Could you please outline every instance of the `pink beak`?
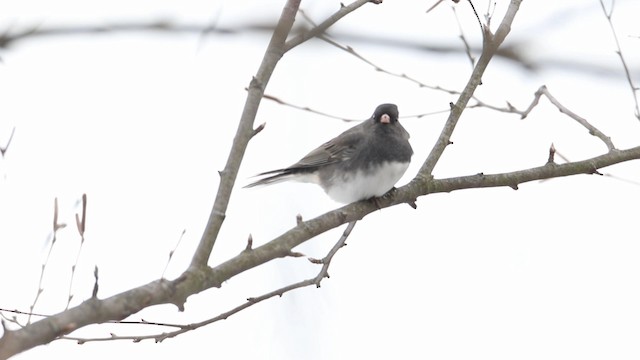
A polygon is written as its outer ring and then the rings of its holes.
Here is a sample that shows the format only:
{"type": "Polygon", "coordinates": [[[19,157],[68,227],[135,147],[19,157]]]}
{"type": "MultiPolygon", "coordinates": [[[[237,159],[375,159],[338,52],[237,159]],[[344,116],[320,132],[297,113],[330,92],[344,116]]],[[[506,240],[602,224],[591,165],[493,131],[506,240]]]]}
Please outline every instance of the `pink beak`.
{"type": "Polygon", "coordinates": [[[391,120],[389,115],[387,114],[383,114],[380,119],[380,122],[384,124],[389,124],[391,120]]]}

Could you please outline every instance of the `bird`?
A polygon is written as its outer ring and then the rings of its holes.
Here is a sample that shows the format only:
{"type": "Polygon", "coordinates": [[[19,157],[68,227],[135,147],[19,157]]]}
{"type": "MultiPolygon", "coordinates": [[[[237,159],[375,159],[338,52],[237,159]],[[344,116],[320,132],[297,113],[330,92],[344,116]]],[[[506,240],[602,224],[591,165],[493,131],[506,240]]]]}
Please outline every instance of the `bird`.
{"type": "Polygon", "coordinates": [[[330,198],[337,202],[346,204],[362,200],[380,197],[390,191],[406,171],[409,166],[413,151],[409,141],[410,135],[398,121],[399,113],[397,105],[388,103],[377,106],[372,116],[363,122],[347,130],[316,148],[290,167],[263,172],[254,177],[267,176],[245,186],[246,188],[277,183],[290,180],[318,184],[330,198]]]}

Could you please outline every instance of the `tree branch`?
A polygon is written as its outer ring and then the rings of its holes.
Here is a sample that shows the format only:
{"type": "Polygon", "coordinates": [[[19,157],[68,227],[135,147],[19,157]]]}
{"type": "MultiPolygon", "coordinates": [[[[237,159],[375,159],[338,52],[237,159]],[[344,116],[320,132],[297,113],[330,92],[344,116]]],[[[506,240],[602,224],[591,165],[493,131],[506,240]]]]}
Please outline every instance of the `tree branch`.
{"type": "Polygon", "coordinates": [[[615,42],[616,48],[616,53],[619,57],[625,74],[626,79],[631,90],[631,93],[634,101],[635,107],[635,112],[634,114],[637,119],[640,120],[640,107],[638,99],[637,93],[640,89],[635,86],[631,76],[630,71],[624,56],[623,57],[622,51],[615,28],[612,21],[612,18],[614,7],[615,2],[612,2],[611,7],[609,11],[605,8],[604,2],[600,0],[600,5],[609,25],[611,32],[615,42]]]}
{"type": "MultiPolygon", "coordinates": [[[[157,334],[132,336],[120,336],[113,334],[109,337],[96,338],[64,337],[61,339],[78,341],[77,342],[82,344],[88,342],[122,340],[131,340],[135,342],[139,342],[145,340],[153,340],[157,343],[197,329],[228,318],[246,309],[263,301],[277,296],[281,297],[286,293],[301,288],[313,285],[319,287],[322,280],[329,277],[328,270],[332,259],[335,255],[345,244],[348,237],[355,226],[355,221],[349,224],[339,239],[336,243],[323,259],[318,260],[314,259],[308,259],[312,262],[323,266],[315,277],[297,282],[269,292],[257,297],[248,298],[246,302],[228,311],[222,313],[212,318],[196,323],[183,325],[169,324],[157,324],[163,326],[167,326],[178,327],[179,329],[174,331],[157,334]]],[[[151,324],[144,320],[143,324],[151,324]]]]}
{"type": "MultiPolygon", "coordinates": [[[[179,277],[172,281],[160,279],[102,300],[93,297],[77,306],[16,330],[5,329],[3,336],[0,340],[0,360],[6,359],[11,356],[41,344],[45,344],[89,324],[101,323],[111,320],[121,320],[147,307],[160,304],[173,303],[182,311],[187,297],[212,287],[220,287],[224,277],[231,277],[253,266],[238,268],[221,267],[218,272],[206,266],[222,224],[239,167],[249,141],[257,132],[252,127],[265,88],[279,60],[286,51],[285,42],[292,27],[300,4],[300,0],[288,0],[284,7],[280,18],[256,75],[251,81],[245,105],[225,168],[220,172],[221,178],[216,198],[207,225],[189,268],[179,277]]],[[[350,5],[348,11],[342,10],[321,24],[326,28],[368,1],[359,0],[350,5]]],[[[262,263],[262,256],[255,257],[255,251],[246,251],[238,255],[247,260],[247,264],[262,263]]],[[[291,249],[277,248],[270,259],[292,255],[291,249]]],[[[289,49],[303,41],[297,40],[289,44],[289,49]]]]}
{"type": "Polygon", "coordinates": [[[334,24],[345,16],[367,3],[370,2],[377,4],[382,3],[382,0],[357,0],[347,6],[341,5],[341,9],[321,23],[310,30],[298,35],[285,43],[285,52],[316,36],[321,34],[327,30],[330,26],[334,24]]]}
{"type": "Polygon", "coordinates": [[[481,82],[482,76],[491,59],[510,31],[511,26],[522,0],[512,0],[502,21],[495,35],[492,34],[489,28],[485,26],[483,32],[483,50],[480,56],[468,82],[458,99],[455,105],[452,104],[452,108],[449,117],[446,122],[437,141],[421,168],[417,176],[426,179],[430,178],[434,168],[447,146],[451,143],[450,139],[459,119],[476,89],[481,82]]]}
{"type": "MultiPolygon", "coordinates": [[[[506,36],[522,0],[513,0],[502,23],[494,36],[488,29],[484,30],[485,41],[483,50],[471,78],[455,104],[437,142],[417,175],[411,182],[376,202],[362,201],[348,205],[307,221],[299,221],[296,226],[262,246],[244,249],[236,256],[214,267],[208,267],[207,263],[222,223],[240,163],[249,140],[255,133],[252,125],[266,85],[278,61],[286,50],[297,45],[293,39],[285,43],[292,26],[299,0],[289,0],[283,11],[278,27],[273,36],[262,63],[248,90],[247,100],[227,162],[221,174],[221,182],[208,224],[191,265],[180,277],[172,281],[161,279],[102,300],[93,297],[70,309],[38,321],[16,330],[5,330],[0,342],[0,360],[35,346],[53,341],[86,325],[123,319],[147,307],[159,304],[173,303],[181,310],[188,296],[213,287],[220,287],[223,282],[238,274],[280,257],[291,256],[293,248],[322,233],[348,222],[352,223],[381,208],[412,201],[418,197],[432,193],[453,191],[462,189],[505,186],[517,189],[519,184],[530,181],[580,174],[594,174],[600,168],[623,162],[640,158],[640,147],[623,150],[610,149],[608,153],[582,161],[559,164],[551,162],[539,167],[506,173],[486,175],[481,174],[445,179],[432,179],[431,173],[447,145],[459,118],[476,88],[491,58],[506,36]]],[[[328,264],[330,257],[325,257],[324,265],[328,264]]],[[[339,248],[341,239],[333,248],[339,248]]],[[[273,296],[271,292],[262,296],[273,296]]],[[[367,3],[361,0],[355,3],[367,3]]]]}
{"type": "Polygon", "coordinates": [[[227,162],[223,171],[220,172],[221,178],[214,204],[206,227],[200,242],[191,262],[191,267],[205,266],[209,258],[225,217],[225,213],[228,206],[231,194],[243,156],[249,141],[253,135],[252,127],[266,86],[278,62],[286,50],[284,47],[286,39],[293,25],[301,0],[289,0],[284,7],[280,18],[256,75],[251,82],[244,108],[227,162]]]}

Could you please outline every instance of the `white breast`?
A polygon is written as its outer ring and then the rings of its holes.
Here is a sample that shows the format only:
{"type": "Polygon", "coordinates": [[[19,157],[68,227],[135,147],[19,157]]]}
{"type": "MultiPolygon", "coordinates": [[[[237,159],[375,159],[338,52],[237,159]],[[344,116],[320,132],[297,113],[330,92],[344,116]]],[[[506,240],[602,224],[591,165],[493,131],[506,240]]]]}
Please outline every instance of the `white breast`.
{"type": "Polygon", "coordinates": [[[337,177],[334,178],[330,187],[325,188],[326,193],[334,200],[343,203],[349,203],[374,197],[382,196],[392,188],[407,170],[409,163],[391,162],[386,162],[375,169],[367,171],[359,171],[351,176],[337,177]]]}

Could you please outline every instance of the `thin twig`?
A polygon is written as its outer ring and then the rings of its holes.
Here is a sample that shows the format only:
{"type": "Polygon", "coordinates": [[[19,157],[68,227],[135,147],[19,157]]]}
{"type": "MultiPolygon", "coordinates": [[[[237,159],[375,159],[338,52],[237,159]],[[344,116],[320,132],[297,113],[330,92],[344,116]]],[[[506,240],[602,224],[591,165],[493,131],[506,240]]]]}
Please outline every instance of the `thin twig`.
{"type": "Polygon", "coordinates": [[[15,125],[12,129],[11,133],[8,140],[7,141],[6,145],[2,146],[0,146],[0,154],[3,159],[10,145],[12,140],[15,133],[15,125]]]}
{"type": "Polygon", "coordinates": [[[426,10],[426,13],[428,13],[432,11],[434,9],[444,1],[445,0],[436,0],[438,1],[426,10]]]}
{"type": "MultiPolygon", "coordinates": [[[[111,324],[137,325],[153,325],[178,328],[182,328],[186,325],[179,324],[175,324],[162,322],[152,322],[142,319],[138,321],[116,320],[111,320],[104,322],[111,324]]],[[[29,315],[41,317],[46,318],[54,315],[38,313],[32,313],[15,309],[6,309],[0,308],[0,313],[4,318],[8,318],[3,314],[5,312],[22,315],[29,315]]]]}
{"type": "Polygon", "coordinates": [[[264,94],[264,90],[278,62],[285,53],[300,44],[324,31],[336,22],[368,2],[379,3],[375,1],[358,0],[348,5],[344,6],[313,29],[290,39],[286,40],[292,28],[301,0],[289,0],[283,9],[282,14],[267,48],[261,64],[248,89],[248,95],[228,159],[222,174],[215,201],[206,227],[200,242],[191,262],[191,268],[205,266],[210,256],[223,222],[231,194],[245,150],[254,133],[252,126],[256,116],[260,102],[264,94]]]}
{"type": "MultiPolygon", "coordinates": [[[[406,80],[415,84],[421,88],[425,88],[444,92],[451,95],[460,95],[461,91],[444,88],[438,85],[433,85],[427,84],[405,73],[399,73],[383,68],[357,51],[352,46],[342,44],[325,34],[316,36],[320,39],[355,57],[370,66],[376,71],[386,74],[390,76],[406,80]]],[[[269,99],[277,102],[281,104],[336,119],[350,121],[341,117],[314,110],[310,108],[291,104],[274,96],[270,95],[269,99]]],[[[512,109],[505,109],[497,106],[491,105],[479,99],[474,95],[471,97],[477,102],[473,105],[468,106],[469,108],[480,107],[485,107],[504,112],[513,112],[512,109]]],[[[448,109],[416,115],[406,116],[407,117],[421,117],[438,114],[451,111],[448,109]]],[[[306,20],[314,26],[313,22],[304,12],[300,12],[306,20]]],[[[471,56],[474,62],[476,57],[471,56]]]]}
{"type": "MultiPolygon", "coordinates": [[[[317,275],[313,277],[272,291],[257,297],[248,298],[244,303],[230,310],[220,314],[214,317],[201,322],[183,325],[170,325],[159,323],[158,324],[164,326],[171,326],[178,327],[179,330],[150,335],[130,336],[119,336],[112,333],[110,337],[90,338],[75,337],[67,336],[61,337],[61,339],[77,341],[80,345],[89,342],[94,342],[120,340],[130,340],[136,342],[140,342],[144,340],[152,340],[159,342],[205,326],[221,320],[225,320],[229,317],[238,313],[243,310],[263,301],[277,296],[281,297],[286,293],[290,292],[297,289],[313,285],[320,287],[321,281],[325,278],[329,278],[328,269],[332,260],[335,255],[345,244],[357,221],[352,221],[348,225],[339,239],[326,256],[319,260],[314,260],[310,259],[313,263],[322,264],[321,268],[317,275]]],[[[151,323],[145,322],[145,324],[153,324],[151,323]]]]}
{"type": "MultiPolygon", "coordinates": [[[[473,3],[471,0],[468,0],[468,2],[478,22],[479,27],[481,32],[484,32],[484,27],[481,20],[480,19],[478,12],[477,12],[473,3]]],[[[487,27],[488,27],[490,23],[490,19],[491,18],[487,19],[487,27]]]]}
{"type": "Polygon", "coordinates": [[[290,103],[283,100],[275,96],[267,94],[264,94],[262,98],[273,101],[281,105],[289,107],[296,109],[306,111],[318,115],[347,122],[352,122],[361,121],[364,119],[352,119],[346,118],[339,116],[334,115],[324,112],[316,110],[306,106],[301,106],[290,103]]]}
{"type": "Polygon", "coordinates": [[[56,197],[54,201],[53,227],[51,244],[50,244],[48,252],[44,261],[42,265],[39,279],[37,292],[33,302],[30,306],[29,315],[27,320],[27,324],[31,324],[31,317],[34,309],[38,301],[40,296],[44,290],[42,286],[43,286],[43,282],[45,271],[54,247],[57,240],[57,231],[67,226],[63,223],[58,223],[59,210],[58,203],[58,198],[56,197]]]}
{"type": "Polygon", "coordinates": [[[521,114],[521,118],[523,119],[528,116],[531,111],[537,106],[542,95],[546,96],[552,104],[558,108],[560,112],[565,114],[577,122],[588,130],[590,134],[600,139],[607,147],[609,151],[616,149],[610,137],[607,136],[585,119],[574,113],[563,105],[554,97],[550,93],[545,85],[542,85],[536,92],[533,100],[527,109],[523,111],[514,111],[512,112],[521,114]]]}
{"type": "Polygon", "coordinates": [[[71,275],[69,284],[67,304],[65,310],[69,308],[71,301],[73,297],[72,290],[76,269],[79,262],[80,257],[85,239],[86,220],[87,204],[87,196],[85,192],[82,196],[82,215],[75,214],[76,220],[77,229],[80,236],[80,244],[76,256],[74,264],[71,270],[71,275]]]}
{"type": "Polygon", "coordinates": [[[284,53],[306,41],[323,33],[331,26],[348,14],[356,10],[362,6],[368,3],[380,4],[383,0],[357,0],[346,6],[342,4],[339,10],[337,11],[315,27],[286,41],[284,48],[284,53]]]}
{"type": "MultiPolygon", "coordinates": [[[[222,287],[223,278],[230,278],[242,272],[278,257],[290,256],[292,248],[285,243],[277,249],[261,246],[249,252],[242,252],[237,256],[213,268],[207,264],[223,222],[237,174],[249,141],[254,133],[253,125],[264,90],[278,62],[287,50],[284,46],[294,21],[301,0],[288,0],[283,8],[281,16],[256,74],[249,85],[247,98],[224,169],[219,172],[221,176],[216,197],[208,221],[189,268],[174,280],[158,279],[142,286],[135,287],[104,299],[90,298],[70,309],[40,320],[17,330],[5,330],[0,340],[0,359],[4,359],[39,345],[48,343],[90,324],[103,323],[110,320],[121,319],[151,306],[162,304],[173,304],[180,310],[184,310],[184,304],[188,296],[215,287],[222,287]],[[239,258],[245,259],[243,264],[234,263],[239,258]],[[226,272],[219,274],[219,270],[227,268],[226,272]]],[[[339,11],[323,23],[328,26],[348,14],[351,11],[339,11]]],[[[305,228],[302,238],[316,230],[301,224],[299,228],[305,228]]],[[[354,5],[363,5],[367,2],[357,1],[354,5]]],[[[289,42],[289,49],[296,44],[289,42]]],[[[353,4],[347,7],[354,11],[353,4]]],[[[346,215],[341,214],[340,218],[344,219],[346,215]]]]}
{"type": "Polygon", "coordinates": [[[488,26],[484,27],[483,38],[483,49],[469,80],[457,101],[452,107],[450,114],[436,142],[428,156],[421,167],[418,174],[414,180],[424,184],[431,178],[433,170],[444,152],[446,147],[451,143],[451,137],[459,119],[476,89],[481,82],[482,76],[491,59],[510,31],[512,23],[518,10],[522,0],[512,0],[503,19],[495,34],[492,34],[488,26]]]}
{"type": "Polygon", "coordinates": [[[452,6],[451,8],[454,14],[454,16],[460,32],[459,38],[460,38],[464,46],[466,55],[470,61],[470,62],[472,69],[475,63],[475,58],[471,52],[471,48],[464,34],[464,32],[456,11],[456,7],[452,6]]]}
{"type": "Polygon", "coordinates": [[[619,57],[623,67],[627,81],[631,90],[632,96],[634,100],[635,104],[635,117],[640,120],[640,108],[637,93],[640,89],[634,85],[630,72],[629,68],[625,59],[622,52],[618,37],[613,24],[612,18],[615,2],[612,2],[610,11],[606,10],[603,0],[600,0],[601,7],[609,25],[612,34],[615,41],[616,49],[617,47],[616,53],[619,57]]]}
{"type": "MultiPolygon", "coordinates": [[[[370,66],[374,68],[374,70],[391,76],[401,78],[407,80],[416,84],[422,88],[427,88],[446,92],[450,94],[457,94],[460,93],[454,90],[450,90],[434,85],[429,85],[415,79],[403,73],[396,73],[383,68],[379,66],[359,53],[352,47],[348,45],[343,45],[325,33],[317,33],[317,38],[322,40],[331,45],[355,57],[370,66]]],[[[316,29],[320,28],[302,9],[300,12],[303,18],[316,29]]],[[[333,117],[330,114],[326,116],[333,117]]],[[[338,116],[334,118],[341,119],[338,116]]]]}
{"type": "Polygon", "coordinates": [[[323,278],[329,278],[328,269],[331,261],[333,257],[346,243],[348,237],[355,226],[357,221],[351,221],[336,244],[332,248],[329,252],[324,258],[320,259],[309,259],[312,263],[321,264],[323,265],[321,270],[315,278],[315,283],[317,287],[320,287],[320,284],[323,278]]]}
{"type": "Polygon", "coordinates": [[[266,86],[280,59],[286,51],[285,42],[292,28],[301,0],[288,0],[283,9],[277,25],[265,52],[262,61],[256,74],[253,78],[249,86],[247,98],[224,170],[220,171],[221,177],[214,203],[205,229],[191,262],[191,268],[202,267],[206,266],[225,218],[228,205],[238,172],[247,146],[254,133],[253,124],[266,86]]]}
{"type": "Polygon", "coordinates": [[[411,77],[404,73],[396,73],[385,69],[379,66],[366,58],[357,52],[350,46],[341,44],[336,41],[325,35],[318,35],[318,38],[348,53],[364,62],[374,68],[375,71],[380,72],[395,77],[404,79],[414,83],[418,85],[419,87],[424,88],[441,91],[451,94],[459,94],[459,92],[455,90],[446,89],[438,85],[430,85],[422,82],[411,77]]]}
{"type": "Polygon", "coordinates": [[[179,246],[186,232],[186,229],[183,229],[175,246],[174,245],[174,249],[170,251],[168,258],[160,278],[164,278],[166,272],[170,263],[175,252],[179,246]]]}
{"type": "MultiPolygon", "coordinates": [[[[333,119],[340,120],[346,122],[360,122],[366,119],[353,119],[331,114],[322,111],[316,110],[307,106],[296,105],[281,99],[273,95],[268,94],[264,94],[264,99],[270,100],[275,102],[280,105],[290,107],[299,110],[322,116],[333,119]]],[[[444,113],[447,113],[451,110],[447,109],[445,110],[439,110],[431,112],[425,113],[405,115],[398,117],[402,119],[413,118],[421,118],[444,113]]]]}

